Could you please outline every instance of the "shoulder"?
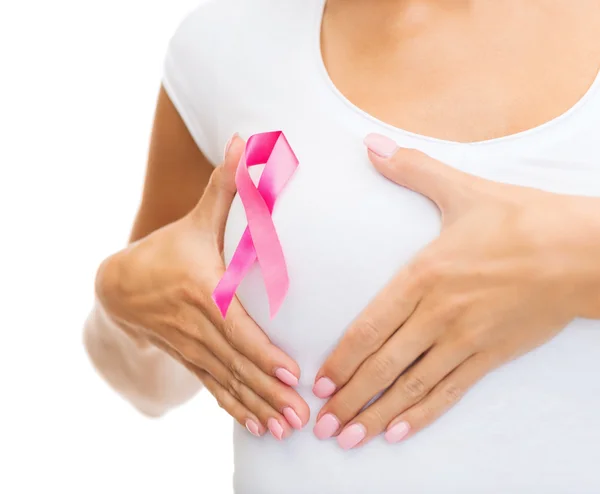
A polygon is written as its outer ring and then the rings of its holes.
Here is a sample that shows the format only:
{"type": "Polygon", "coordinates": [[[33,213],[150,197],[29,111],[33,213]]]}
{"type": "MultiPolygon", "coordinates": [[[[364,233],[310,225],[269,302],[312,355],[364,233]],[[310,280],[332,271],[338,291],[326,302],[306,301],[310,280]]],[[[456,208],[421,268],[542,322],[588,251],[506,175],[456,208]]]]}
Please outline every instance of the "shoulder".
{"type": "Polygon", "coordinates": [[[214,95],[221,70],[219,62],[227,40],[228,11],[232,10],[236,11],[243,6],[243,0],[204,0],[182,20],[169,41],[163,68],[162,84],[196,143],[206,157],[216,165],[221,159],[214,136],[215,131],[210,120],[215,111],[214,95]]]}
{"type": "Polygon", "coordinates": [[[232,107],[231,97],[250,100],[274,72],[274,68],[289,64],[288,60],[307,35],[309,25],[313,20],[314,7],[325,0],[203,0],[181,23],[170,41],[166,57],[163,76],[163,85],[197,143],[210,161],[218,162],[226,138],[225,131],[219,131],[219,111],[224,101],[230,114],[232,107]]]}
{"type": "Polygon", "coordinates": [[[183,20],[174,34],[169,45],[168,55],[196,66],[203,62],[205,71],[232,62],[239,62],[243,59],[250,59],[254,56],[264,57],[286,43],[295,41],[294,36],[306,31],[306,21],[312,18],[310,13],[315,11],[311,7],[325,0],[205,0],[183,20]],[[249,48],[265,50],[263,53],[251,53],[249,48]],[[229,55],[227,59],[218,59],[223,54],[229,55]]]}
{"type": "Polygon", "coordinates": [[[214,53],[215,43],[226,41],[226,28],[228,21],[228,11],[238,11],[245,3],[241,0],[204,0],[182,20],[172,37],[169,44],[167,56],[183,59],[190,59],[195,56],[200,55],[214,53]],[[205,45],[210,43],[210,49],[205,45]]]}

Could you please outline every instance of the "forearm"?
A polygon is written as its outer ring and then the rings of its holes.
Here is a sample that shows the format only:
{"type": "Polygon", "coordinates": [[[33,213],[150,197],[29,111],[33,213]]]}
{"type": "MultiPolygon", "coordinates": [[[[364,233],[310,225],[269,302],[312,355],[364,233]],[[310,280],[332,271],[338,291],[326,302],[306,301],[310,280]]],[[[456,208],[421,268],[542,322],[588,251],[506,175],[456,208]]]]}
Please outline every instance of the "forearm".
{"type": "Polygon", "coordinates": [[[106,314],[100,303],[97,303],[87,319],[84,330],[84,341],[87,352],[93,364],[99,373],[114,389],[143,413],[150,416],[159,416],[190,399],[201,387],[200,380],[167,354],[146,342],[143,338],[128,334],[106,314]]]}

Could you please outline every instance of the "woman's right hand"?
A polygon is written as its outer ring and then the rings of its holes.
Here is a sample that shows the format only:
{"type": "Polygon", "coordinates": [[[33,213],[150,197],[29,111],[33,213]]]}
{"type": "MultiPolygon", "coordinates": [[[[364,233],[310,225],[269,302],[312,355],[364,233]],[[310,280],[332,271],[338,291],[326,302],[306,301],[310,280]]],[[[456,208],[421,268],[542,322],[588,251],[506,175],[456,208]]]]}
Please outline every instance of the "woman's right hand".
{"type": "Polygon", "coordinates": [[[124,331],[165,351],[197,376],[225,410],[253,434],[262,436],[268,428],[278,440],[289,436],[293,428],[299,429],[307,423],[310,413],[307,404],[291,387],[297,384],[300,371],[296,363],[272,343],[235,299],[224,320],[210,296],[225,270],[222,255],[224,227],[235,192],[235,170],[244,147],[243,139],[235,136],[229,146],[224,163],[215,169],[199,203],[187,216],[157,231],[107,259],[99,268],[96,284],[97,295],[105,311],[124,331]]]}

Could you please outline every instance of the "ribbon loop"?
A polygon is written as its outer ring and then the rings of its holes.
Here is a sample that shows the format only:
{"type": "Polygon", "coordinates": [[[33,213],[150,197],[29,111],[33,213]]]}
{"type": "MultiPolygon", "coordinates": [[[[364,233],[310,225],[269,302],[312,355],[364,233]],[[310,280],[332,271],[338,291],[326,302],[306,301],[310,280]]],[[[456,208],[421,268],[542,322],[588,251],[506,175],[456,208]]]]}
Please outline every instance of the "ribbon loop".
{"type": "Polygon", "coordinates": [[[295,171],[299,162],[282,131],[276,131],[254,135],[248,139],[245,150],[238,165],[235,179],[237,190],[245,210],[248,223],[229,265],[213,293],[213,299],[224,317],[235,295],[237,288],[256,260],[259,264],[268,295],[271,319],[275,316],[282,304],[289,286],[289,279],[283,251],[271,215],[277,198],[295,171]],[[266,164],[256,188],[247,168],[262,164],[266,164]]]}

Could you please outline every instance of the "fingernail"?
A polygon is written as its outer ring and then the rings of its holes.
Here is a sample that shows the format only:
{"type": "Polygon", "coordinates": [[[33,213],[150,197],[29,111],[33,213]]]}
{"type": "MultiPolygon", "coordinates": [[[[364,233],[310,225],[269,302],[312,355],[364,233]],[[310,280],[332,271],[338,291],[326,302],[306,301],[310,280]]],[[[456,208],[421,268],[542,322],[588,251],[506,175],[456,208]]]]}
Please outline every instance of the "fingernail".
{"type": "Polygon", "coordinates": [[[283,414],[286,419],[291,426],[295,429],[299,430],[303,428],[303,424],[300,418],[296,413],[291,407],[287,407],[283,409],[283,414]]]}
{"type": "Polygon", "coordinates": [[[333,394],[336,389],[336,385],[328,378],[322,376],[315,384],[313,388],[313,394],[319,398],[323,399],[327,398],[333,394]]]}
{"type": "Polygon", "coordinates": [[[334,415],[330,414],[326,414],[317,422],[313,430],[314,435],[319,439],[323,440],[332,437],[340,427],[340,424],[338,420],[334,415]]]}
{"type": "Polygon", "coordinates": [[[236,131],[227,142],[224,149],[224,157],[226,157],[229,150],[233,141],[239,134],[236,131]]]}
{"type": "Polygon", "coordinates": [[[274,437],[279,440],[282,440],[284,431],[283,428],[278,421],[274,418],[270,418],[267,423],[268,427],[269,430],[274,437]]]}
{"type": "Polygon", "coordinates": [[[368,149],[379,156],[384,158],[388,158],[395,154],[399,146],[391,139],[387,137],[380,134],[371,133],[365,137],[364,142],[368,149]]]}
{"type": "Polygon", "coordinates": [[[247,430],[253,435],[257,437],[260,437],[260,429],[258,425],[254,420],[250,419],[248,419],[245,424],[247,430]]]}
{"type": "Polygon", "coordinates": [[[353,424],[342,431],[342,433],[338,436],[337,440],[339,445],[342,449],[347,450],[351,449],[361,442],[366,436],[366,431],[365,427],[361,424],[353,424]]]}
{"type": "Polygon", "coordinates": [[[293,387],[298,386],[299,382],[298,378],[291,373],[291,372],[286,369],[282,368],[278,368],[275,372],[275,376],[286,385],[293,387]]]}
{"type": "Polygon", "coordinates": [[[410,431],[410,425],[406,422],[400,422],[390,428],[385,434],[385,440],[389,443],[396,443],[401,441],[407,436],[410,431]]]}

